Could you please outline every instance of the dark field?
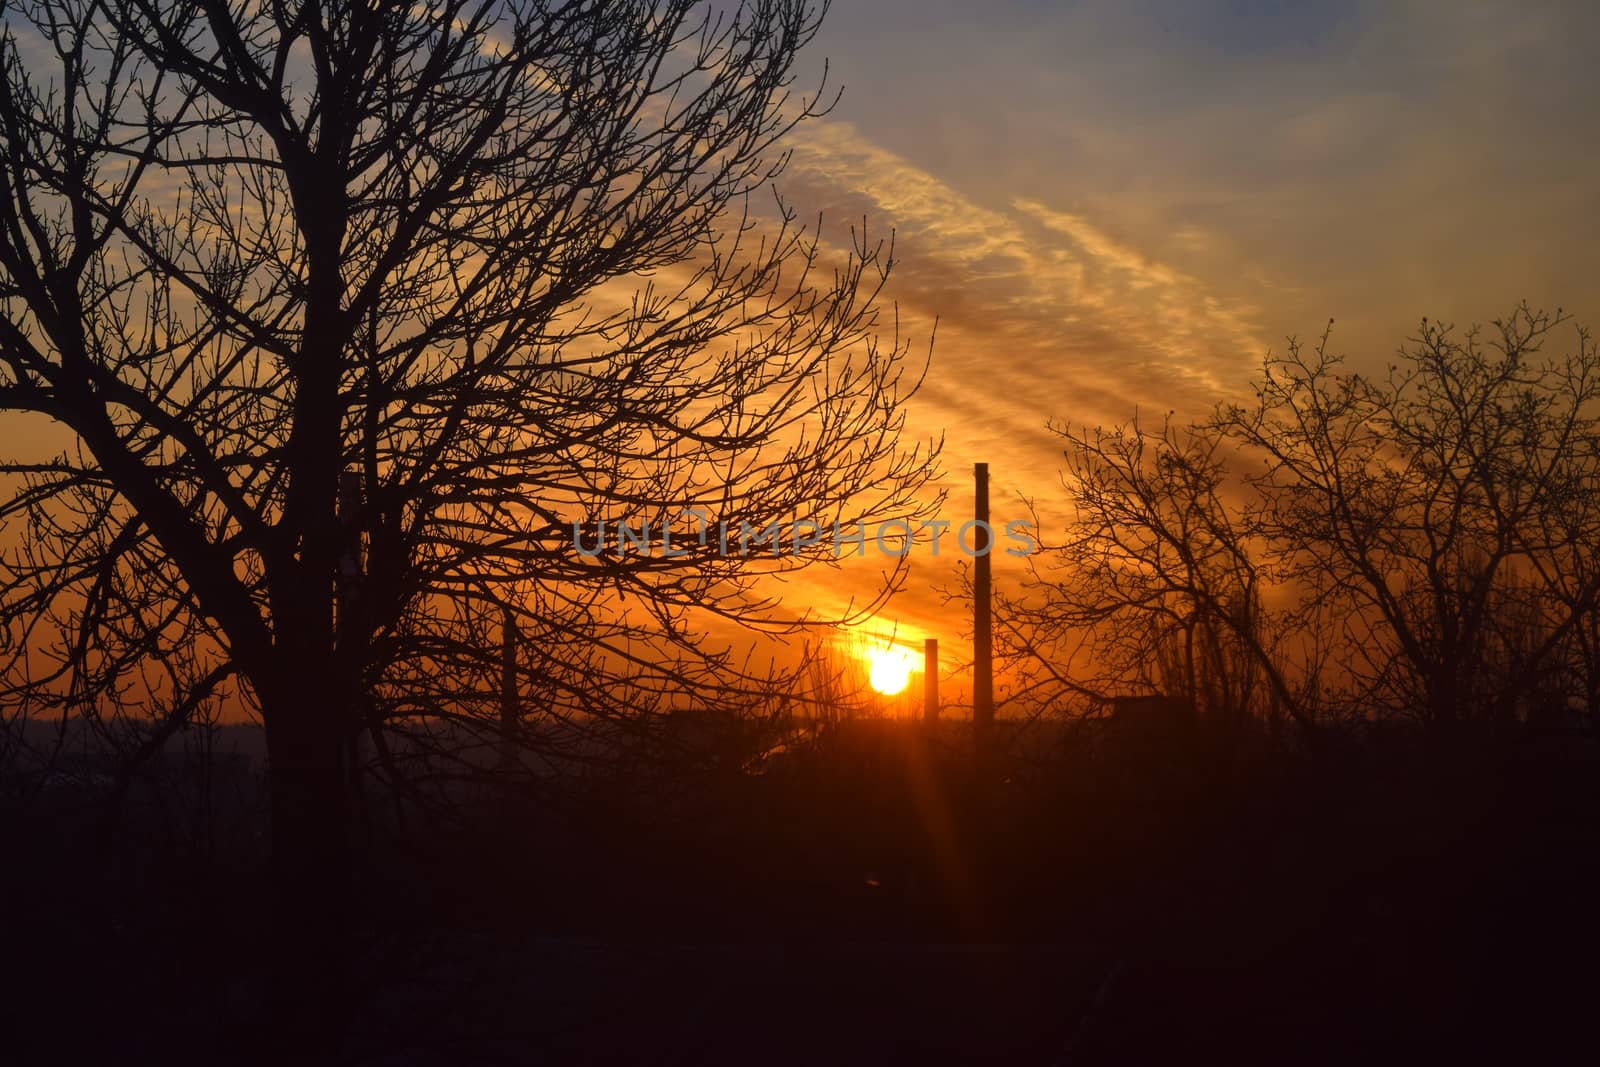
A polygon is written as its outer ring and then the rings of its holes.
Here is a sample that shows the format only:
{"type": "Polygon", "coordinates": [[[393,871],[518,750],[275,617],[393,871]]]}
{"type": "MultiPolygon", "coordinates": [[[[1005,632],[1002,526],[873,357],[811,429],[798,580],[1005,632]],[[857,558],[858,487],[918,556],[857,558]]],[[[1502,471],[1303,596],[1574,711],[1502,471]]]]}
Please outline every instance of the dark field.
{"type": "MultiPolygon", "coordinates": [[[[1206,736],[1079,739],[1015,730],[987,774],[976,771],[956,725],[934,738],[910,724],[849,723],[767,762],[758,776],[708,760],[672,776],[571,785],[537,801],[485,797],[451,822],[410,818],[401,828],[369,811],[343,942],[325,964],[345,970],[341,1062],[378,1064],[555,1063],[1004,1063],[1590,1061],[1600,923],[1593,898],[1600,853],[1600,743],[1578,735],[1429,739],[1393,732],[1325,751],[1286,753],[1206,736]]],[[[110,832],[54,792],[60,815],[9,819],[6,1028],[25,1063],[248,1062],[272,1045],[266,1006],[268,939],[250,760],[233,760],[213,784],[210,830],[182,837],[148,804],[110,832]]]]}

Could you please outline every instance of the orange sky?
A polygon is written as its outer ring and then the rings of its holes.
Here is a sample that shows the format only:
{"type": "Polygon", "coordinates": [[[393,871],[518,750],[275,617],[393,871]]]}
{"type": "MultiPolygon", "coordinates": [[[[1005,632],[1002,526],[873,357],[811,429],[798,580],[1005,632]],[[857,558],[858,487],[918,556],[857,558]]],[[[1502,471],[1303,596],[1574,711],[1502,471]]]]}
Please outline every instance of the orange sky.
{"type": "MultiPolygon", "coordinates": [[[[812,55],[846,91],[833,115],[796,133],[793,163],[780,185],[796,202],[842,228],[866,214],[874,227],[896,228],[899,270],[891,291],[913,336],[940,318],[932,372],[910,415],[912,430],[946,430],[947,519],[970,515],[972,462],[990,462],[995,517],[1021,515],[1017,495],[1057,500],[1058,447],[1043,426],[1048,419],[1095,423],[1169,411],[1196,413],[1247,383],[1264,355],[1293,333],[1311,337],[1336,317],[1335,347],[1360,368],[1380,365],[1426,316],[1464,323],[1497,318],[1520,299],[1600,323],[1596,262],[1597,143],[1591,49],[1600,19],[1589,5],[1448,2],[1367,4],[943,2],[876,0],[836,4],[812,55]]],[[[916,553],[910,585],[883,618],[910,637],[941,636],[947,669],[968,656],[962,609],[941,606],[933,588],[954,579],[949,563],[916,553]]],[[[1021,572],[1016,560],[998,559],[997,581],[1021,572]]]]}
{"type": "MultiPolygon", "coordinates": [[[[780,188],[806,218],[822,211],[836,241],[865,214],[875,232],[896,229],[898,269],[889,289],[916,352],[940,319],[931,373],[909,416],[913,434],[946,434],[946,520],[970,515],[972,462],[989,462],[996,520],[1024,517],[1020,497],[1034,497],[1050,516],[1060,455],[1045,421],[1114,422],[1142,411],[1196,413],[1245,384],[1263,356],[1292,332],[1311,336],[1335,316],[1337,345],[1360,367],[1382,362],[1423,315],[1463,322],[1496,318],[1520,298],[1600,324],[1595,265],[1596,128],[1591,49],[1600,20],[1591,5],[1446,2],[1311,4],[901,0],[840,0],[807,58],[846,93],[831,117],[800,127],[780,188]]],[[[941,605],[938,587],[955,585],[954,559],[917,549],[908,586],[879,621],[910,641],[940,636],[947,670],[968,658],[964,607],[941,605]]],[[[812,570],[790,581],[789,604],[835,610],[886,561],[869,558],[835,573],[812,570]]],[[[7,451],[42,451],[39,424],[0,417],[7,451]]],[[[997,556],[997,581],[1021,574],[1018,560],[997,556]]]]}

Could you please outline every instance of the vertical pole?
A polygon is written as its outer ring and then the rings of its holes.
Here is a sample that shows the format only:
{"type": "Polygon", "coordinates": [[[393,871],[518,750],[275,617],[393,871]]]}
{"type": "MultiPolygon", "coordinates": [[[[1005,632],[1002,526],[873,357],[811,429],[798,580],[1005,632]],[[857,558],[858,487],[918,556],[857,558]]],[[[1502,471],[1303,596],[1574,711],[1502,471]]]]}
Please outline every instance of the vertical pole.
{"type": "Polygon", "coordinates": [[[926,638],[924,644],[924,721],[930,723],[937,722],[940,710],[938,673],[939,669],[938,642],[936,638],[926,638]]]}
{"type": "Polygon", "coordinates": [[[519,719],[516,668],[516,657],[518,638],[517,625],[511,609],[508,605],[502,609],[502,637],[500,713],[501,720],[502,764],[509,766],[515,763],[516,730],[519,719]]]}
{"type": "Polygon", "coordinates": [[[974,704],[973,709],[974,739],[980,749],[987,745],[992,733],[994,716],[992,667],[991,574],[991,542],[989,522],[989,484],[987,463],[976,463],[975,468],[975,529],[973,550],[976,555],[974,595],[974,704]]]}

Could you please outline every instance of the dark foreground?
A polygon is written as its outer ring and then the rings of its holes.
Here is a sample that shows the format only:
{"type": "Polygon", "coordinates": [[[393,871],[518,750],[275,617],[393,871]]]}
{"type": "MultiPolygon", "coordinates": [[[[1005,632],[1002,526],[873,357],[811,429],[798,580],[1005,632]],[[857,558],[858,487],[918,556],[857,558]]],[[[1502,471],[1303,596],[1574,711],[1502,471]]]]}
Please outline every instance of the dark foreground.
{"type": "MultiPolygon", "coordinates": [[[[335,1062],[358,1064],[644,1064],[1593,1062],[1600,1051],[1600,743],[1583,736],[1433,740],[1396,736],[1297,755],[1199,743],[1035,752],[978,774],[957,738],[927,739],[908,729],[863,725],[751,775],[711,767],[655,780],[596,779],[538,803],[499,800],[452,824],[418,821],[363,832],[335,1062]]],[[[11,1063],[265,1063],[280,1023],[267,1010],[268,920],[257,833],[248,821],[179,832],[176,814],[149,813],[97,838],[86,815],[34,809],[7,817],[0,1058],[11,1063]]]]}

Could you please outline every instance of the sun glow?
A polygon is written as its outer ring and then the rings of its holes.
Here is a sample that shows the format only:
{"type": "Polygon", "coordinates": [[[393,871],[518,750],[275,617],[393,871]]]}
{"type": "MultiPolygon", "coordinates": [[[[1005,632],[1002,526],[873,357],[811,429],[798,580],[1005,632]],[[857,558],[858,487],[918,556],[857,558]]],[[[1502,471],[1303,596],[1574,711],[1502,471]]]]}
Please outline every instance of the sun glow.
{"type": "Polygon", "coordinates": [[[872,647],[867,652],[869,671],[869,683],[874,690],[883,695],[894,695],[903,691],[909,682],[914,663],[913,657],[906,650],[893,647],[872,647]]]}

